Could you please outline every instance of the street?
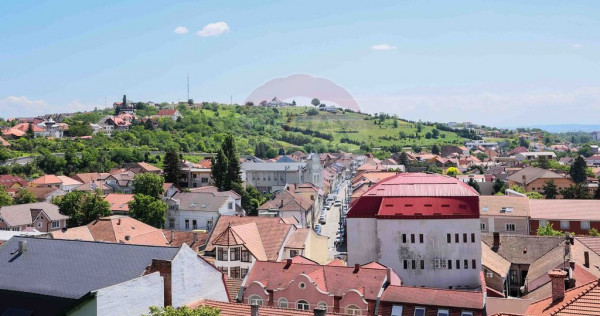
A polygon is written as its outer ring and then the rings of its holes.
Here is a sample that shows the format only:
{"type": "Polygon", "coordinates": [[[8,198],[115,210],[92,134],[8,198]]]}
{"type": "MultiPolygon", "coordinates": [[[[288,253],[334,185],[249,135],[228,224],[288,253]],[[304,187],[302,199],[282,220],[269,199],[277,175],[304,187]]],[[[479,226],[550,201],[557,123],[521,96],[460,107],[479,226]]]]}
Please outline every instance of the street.
{"type": "MultiPolygon", "coordinates": [[[[329,258],[332,259],[339,253],[334,244],[337,237],[337,232],[339,227],[340,222],[341,208],[340,206],[332,206],[330,210],[326,212],[326,224],[321,225],[321,235],[329,237],[328,243],[329,253],[329,258]]],[[[339,199],[345,202],[345,198],[347,183],[347,181],[343,181],[339,188],[338,195],[337,193],[336,199],[339,199]]]]}

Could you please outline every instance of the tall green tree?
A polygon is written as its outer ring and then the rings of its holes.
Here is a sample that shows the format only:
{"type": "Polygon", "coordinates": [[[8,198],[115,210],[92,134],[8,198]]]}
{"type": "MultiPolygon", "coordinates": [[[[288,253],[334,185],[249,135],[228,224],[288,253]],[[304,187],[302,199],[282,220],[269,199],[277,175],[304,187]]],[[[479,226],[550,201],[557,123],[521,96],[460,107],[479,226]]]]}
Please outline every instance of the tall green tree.
{"type": "Polygon", "coordinates": [[[74,227],[88,224],[97,218],[111,215],[110,204],[104,200],[102,193],[99,189],[94,192],[76,191],[69,192],[66,195],[55,197],[52,202],[57,205],[58,205],[60,213],[70,217],[67,221],[68,227],[74,227]]]}
{"type": "Polygon", "coordinates": [[[319,106],[321,103],[319,99],[318,98],[314,98],[311,100],[311,104],[314,106],[319,106]]]}
{"type": "Polygon", "coordinates": [[[547,181],[546,181],[544,187],[543,185],[544,194],[546,199],[556,199],[557,196],[559,192],[557,187],[552,179],[551,179],[547,181]]]}
{"type": "Polygon", "coordinates": [[[587,179],[587,173],[586,171],[587,167],[586,162],[583,156],[579,155],[575,160],[571,166],[569,172],[570,175],[572,180],[577,184],[579,184],[584,183],[587,179]]]}
{"type": "Polygon", "coordinates": [[[399,163],[407,168],[410,166],[410,161],[407,153],[403,151],[403,152],[400,153],[399,163]]]}
{"type": "Polygon", "coordinates": [[[168,207],[166,203],[154,197],[142,194],[135,194],[134,199],[128,203],[129,207],[129,214],[131,217],[157,228],[162,228],[164,225],[165,217],[165,213],[168,207]]]}
{"type": "Polygon", "coordinates": [[[590,199],[590,196],[588,188],[585,184],[574,184],[576,185],[572,185],[568,188],[563,189],[560,194],[562,194],[564,199],[590,199]]]}
{"type": "Polygon", "coordinates": [[[175,149],[171,148],[166,153],[163,160],[165,183],[172,183],[177,184],[179,178],[181,174],[181,168],[179,156],[175,149]]]}
{"type": "Polygon", "coordinates": [[[440,153],[440,148],[435,144],[432,146],[431,153],[435,155],[439,155],[440,153]]]}
{"type": "Polygon", "coordinates": [[[241,183],[240,169],[240,165],[239,156],[238,157],[234,136],[230,133],[225,139],[222,145],[223,152],[227,158],[227,174],[226,185],[225,190],[232,190],[232,183],[241,183]]]}
{"type": "Polygon", "coordinates": [[[33,139],[35,135],[34,132],[33,124],[31,123],[30,123],[26,132],[25,137],[28,139],[33,139]]]}
{"type": "Polygon", "coordinates": [[[553,228],[553,224],[552,223],[548,223],[544,226],[542,226],[538,227],[537,231],[537,235],[540,236],[561,236],[565,234],[562,231],[556,230],[553,228]]]}
{"type": "Polygon", "coordinates": [[[501,193],[503,193],[505,188],[505,184],[504,183],[500,178],[496,178],[493,185],[494,194],[501,193]]]}
{"type": "Polygon", "coordinates": [[[472,178],[470,178],[468,182],[466,183],[474,189],[479,193],[480,193],[480,187],[478,183],[472,178]]]}
{"type": "Polygon", "coordinates": [[[37,201],[34,195],[29,189],[25,188],[21,188],[17,193],[14,200],[15,204],[24,204],[33,203],[37,202],[37,201]]]}
{"type": "Polygon", "coordinates": [[[7,192],[3,186],[0,186],[0,207],[3,206],[5,206],[12,205],[14,201],[13,200],[13,199],[7,192]]]}
{"type": "Polygon", "coordinates": [[[545,156],[539,156],[536,160],[538,167],[544,169],[550,169],[550,163],[547,157],[545,156]]]}
{"type": "Polygon", "coordinates": [[[211,158],[211,175],[216,187],[221,191],[225,189],[226,181],[228,166],[228,160],[221,148],[217,153],[216,157],[211,158]]]}
{"type": "Polygon", "coordinates": [[[159,175],[151,173],[144,173],[135,175],[134,179],[134,183],[133,194],[142,194],[150,196],[156,198],[161,198],[163,191],[164,178],[159,175]]]}

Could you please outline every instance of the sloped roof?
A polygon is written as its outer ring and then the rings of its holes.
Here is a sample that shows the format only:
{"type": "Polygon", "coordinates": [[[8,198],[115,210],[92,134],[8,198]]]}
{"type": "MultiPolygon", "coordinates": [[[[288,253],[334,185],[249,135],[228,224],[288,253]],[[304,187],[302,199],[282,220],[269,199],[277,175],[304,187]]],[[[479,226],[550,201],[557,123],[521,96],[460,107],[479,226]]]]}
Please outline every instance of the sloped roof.
{"type": "Polygon", "coordinates": [[[468,291],[428,288],[390,285],[384,290],[381,300],[387,302],[407,303],[411,304],[420,305],[451,307],[475,309],[483,310],[484,304],[484,296],[482,291],[468,291]]]}
{"type": "Polygon", "coordinates": [[[273,199],[266,202],[259,206],[258,210],[265,210],[278,209],[282,211],[296,211],[300,210],[305,211],[309,210],[313,206],[312,202],[299,194],[297,194],[288,190],[285,190],[278,193],[273,199]]]}
{"type": "MultiPolygon", "coordinates": [[[[530,264],[541,257],[548,252],[563,243],[565,239],[563,236],[538,236],[511,234],[500,234],[500,245],[497,250],[491,249],[511,263],[520,264],[530,264]]],[[[482,234],[481,238],[485,245],[482,244],[482,248],[486,246],[492,249],[493,243],[493,234],[482,234]]]]}
{"type": "Polygon", "coordinates": [[[65,239],[76,240],[91,241],[95,241],[90,231],[87,226],[78,226],[80,227],[75,227],[64,230],[55,231],[50,233],[51,237],[57,239],[65,239]]]}
{"type": "Polygon", "coordinates": [[[511,265],[511,263],[504,258],[493,251],[482,241],[482,265],[494,272],[502,277],[507,276],[511,265]]]}
{"type": "Polygon", "coordinates": [[[381,181],[371,188],[364,196],[394,197],[407,196],[413,197],[420,196],[435,197],[450,196],[454,197],[461,196],[476,196],[480,195],[474,189],[462,182],[452,177],[435,174],[413,173],[401,173],[381,181]]]}
{"type": "Polygon", "coordinates": [[[587,220],[596,221],[600,220],[600,200],[576,200],[554,199],[529,200],[530,208],[530,215],[532,219],[570,220],[587,220]]]}
{"type": "Polygon", "coordinates": [[[298,228],[292,235],[286,244],[285,247],[290,248],[305,248],[305,243],[309,234],[311,229],[307,228],[298,228]]]}
{"type": "Polygon", "coordinates": [[[26,180],[20,177],[11,175],[0,175],[0,186],[2,186],[6,188],[8,188],[14,184],[14,183],[18,183],[21,187],[25,187],[28,184],[26,180]]]}
{"type": "Polygon", "coordinates": [[[39,187],[31,187],[27,188],[34,196],[37,200],[44,200],[49,196],[59,190],[58,195],[62,194],[66,194],[66,192],[58,188],[54,187],[47,187],[43,186],[39,187]]]}
{"type": "Polygon", "coordinates": [[[41,238],[13,237],[0,248],[0,269],[3,273],[3,282],[0,282],[0,289],[21,292],[73,299],[79,299],[91,291],[100,289],[140,277],[153,259],[172,260],[180,248],[131,245],[41,238]],[[27,251],[21,255],[10,254],[17,248],[20,241],[27,241],[27,251]],[[44,273],[31,273],[43,269],[44,273]]]}
{"type": "MultiPolygon", "coordinates": [[[[286,237],[291,228],[293,229],[291,224],[286,224],[279,218],[267,217],[245,216],[241,217],[235,216],[220,216],[214,228],[206,248],[207,251],[213,251],[214,249],[213,240],[230,226],[233,227],[250,223],[255,223],[266,255],[268,260],[277,260],[279,252],[282,247],[286,237]]],[[[241,230],[235,230],[243,239],[244,237],[241,230]]]]}
{"type": "MultiPolygon", "coordinates": [[[[209,300],[201,300],[187,305],[193,308],[204,306],[208,306],[218,308],[221,316],[230,316],[251,315],[251,306],[246,304],[222,302],[209,300]]],[[[307,311],[292,309],[285,309],[276,307],[264,306],[259,306],[259,312],[261,316],[314,316],[313,311],[307,311]]],[[[335,314],[326,314],[330,316],[335,314]]]]}
{"type": "Polygon", "coordinates": [[[159,111],[158,112],[156,115],[161,116],[169,116],[176,115],[174,114],[178,111],[175,109],[163,109],[159,111]]]}
{"type": "Polygon", "coordinates": [[[103,199],[108,202],[110,205],[110,210],[114,212],[115,211],[127,212],[129,211],[129,207],[128,202],[133,201],[134,199],[134,195],[132,194],[131,194],[110,193],[103,199]]]}
{"type": "Polygon", "coordinates": [[[230,228],[232,229],[238,237],[240,235],[243,240],[243,245],[255,256],[257,260],[268,260],[260,234],[256,223],[246,223],[248,224],[238,225],[230,228]]]}
{"type": "Polygon", "coordinates": [[[530,206],[528,197],[514,196],[487,196],[483,195],[479,197],[481,213],[480,211],[480,215],[503,216],[515,217],[516,216],[527,217],[530,213],[530,206]],[[511,212],[501,211],[509,208],[513,208],[511,212]]]}
{"type": "Polygon", "coordinates": [[[32,222],[32,212],[35,210],[43,210],[50,220],[60,220],[67,219],[70,217],[60,214],[58,206],[47,202],[38,202],[34,203],[15,205],[0,207],[0,216],[10,227],[31,224],[32,222]]]}
{"type": "Polygon", "coordinates": [[[181,210],[204,211],[217,211],[221,207],[222,207],[227,200],[227,196],[221,196],[220,194],[216,194],[212,192],[177,192],[170,198],[179,202],[179,207],[181,210]]]}
{"type": "Polygon", "coordinates": [[[563,299],[557,302],[554,302],[551,296],[545,299],[532,303],[528,309],[526,314],[532,316],[575,315],[579,315],[583,316],[588,315],[592,316],[597,315],[600,308],[600,285],[598,280],[594,280],[594,281],[566,291],[563,299]]]}
{"type": "MultiPolygon", "coordinates": [[[[522,298],[536,301],[544,299],[552,295],[552,285],[549,278],[548,273],[550,271],[546,271],[545,276],[541,281],[545,281],[545,283],[539,282],[536,289],[531,290],[526,294],[522,298]]],[[[576,286],[586,284],[593,281],[598,280],[598,278],[578,264],[576,264],[572,274],[573,279],[576,281],[576,286]]]]}
{"type": "Polygon", "coordinates": [[[532,167],[526,167],[510,175],[507,179],[514,182],[518,183],[523,184],[523,176],[527,177],[526,178],[525,185],[529,184],[537,179],[556,179],[560,178],[561,179],[566,177],[549,170],[540,168],[532,167]]]}
{"type": "Polygon", "coordinates": [[[31,180],[31,184],[38,185],[60,184],[63,182],[55,175],[44,175],[32,181],[31,180]]]}
{"type": "Polygon", "coordinates": [[[6,147],[10,146],[12,145],[1,137],[0,138],[0,145],[6,147]]]}
{"type": "Polygon", "coordinates": [[[57,176],[57,177],[62,183],[62,185],[82,185],[83,183],[67,176],[63,176],[65,175],[61,176],[57,176]]]}
{"type": "Polygon", "coordinates": [[[97,180],[101,177],[99,173],[78,173],[73,176],[73,180],[74,179],[86,184],[97,180]]]}

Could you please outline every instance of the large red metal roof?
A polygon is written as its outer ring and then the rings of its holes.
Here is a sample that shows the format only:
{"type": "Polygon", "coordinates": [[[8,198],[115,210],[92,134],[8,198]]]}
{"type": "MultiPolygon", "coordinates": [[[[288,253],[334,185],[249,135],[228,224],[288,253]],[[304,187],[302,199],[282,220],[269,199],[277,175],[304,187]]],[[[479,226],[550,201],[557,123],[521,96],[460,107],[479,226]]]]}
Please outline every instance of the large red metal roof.
{"type": "Polygon", "coordinates": [[[406,196],[427,196],[431,197],[438,196],[478,196],[479,194],[471,187],[456,178],[437,174],[413,173],[402,173],[397,175],[384,179],[369,189],[363,196],[399,197],[406,196]]]}

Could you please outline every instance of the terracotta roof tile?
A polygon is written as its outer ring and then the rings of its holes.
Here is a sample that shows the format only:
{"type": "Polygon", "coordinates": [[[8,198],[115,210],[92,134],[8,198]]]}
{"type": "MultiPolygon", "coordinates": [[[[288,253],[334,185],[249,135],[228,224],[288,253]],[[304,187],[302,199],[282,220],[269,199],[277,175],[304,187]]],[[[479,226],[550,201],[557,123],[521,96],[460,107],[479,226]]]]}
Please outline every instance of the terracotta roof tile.
{"type": "Polygon", "coordinates": [[[61,184],[62,182],[57,176],[53,175],[44,175],[30,182],[31,184],[36,185],[42,185],[57,184],[61,184]]]}
{"type": "Polygon", "coordinates": [[[129,212],[129,207],[128,202],[133,201],[134,199],[134,195],[132,194],[128,194],[110,193],[103,199],[106,201],[110,204],[110,210],[113,212],[117,211],[124,212],[129,212]]]}
{"type": "MultiPolygon", "coordinates": [[[[235,303],[230,303],[206,300],[199,301],[189,304],[190,307],[209,306],[219,308],[221,316],[231,316],[250,315],[251,307],[250,305],[235,303]]],[[[259,308],[259,312],[261,316],[308,316],[313,315],[313,311],[304,311],[293,309],[284,309],[275,307],[261,306],[259,308]]],[[[334,314],[326,314],[329,315],[336,315],[334,314]]]]}
{"type": "Polygon", "coordinates": [[[484,295],[482,291],[472,291],[452,290],[414,287],[389,285],[383,293],[381,300],[387,302],[408,303],[418,305],[466,308],[475,309],[483,309],[484,305],[484,295]]]}
{"type": "Polygon", "coordinates": [[[594,281],[566,291],[563,299],[554,303],[551,296],[549,297],[531,304],[527,311],[526,315],[531,316],[551,316],[555,315],[559,316],[578,315],[583,316],[587,315],[594,316],[599,314],[600,308],[600,287],[598,279],[594,281]]]}
{"type": "Polygon", "coordinates": [[[286,244],[285,247],[290,248],[304,248],[310,229],[308,228],[299,228],[294,232],[286,244]]]}
{"type": "Polygon", "coordinates": [[[591,220],[596,221],[600,220],[600,214],[598,211],[600,208],[600,200],[580,200],[542,199],[540,200],[530,200],[530,215],[532,219],[568,220],[591,220]],[[565,212],[566,208],[570,211],[565,212]]]}

